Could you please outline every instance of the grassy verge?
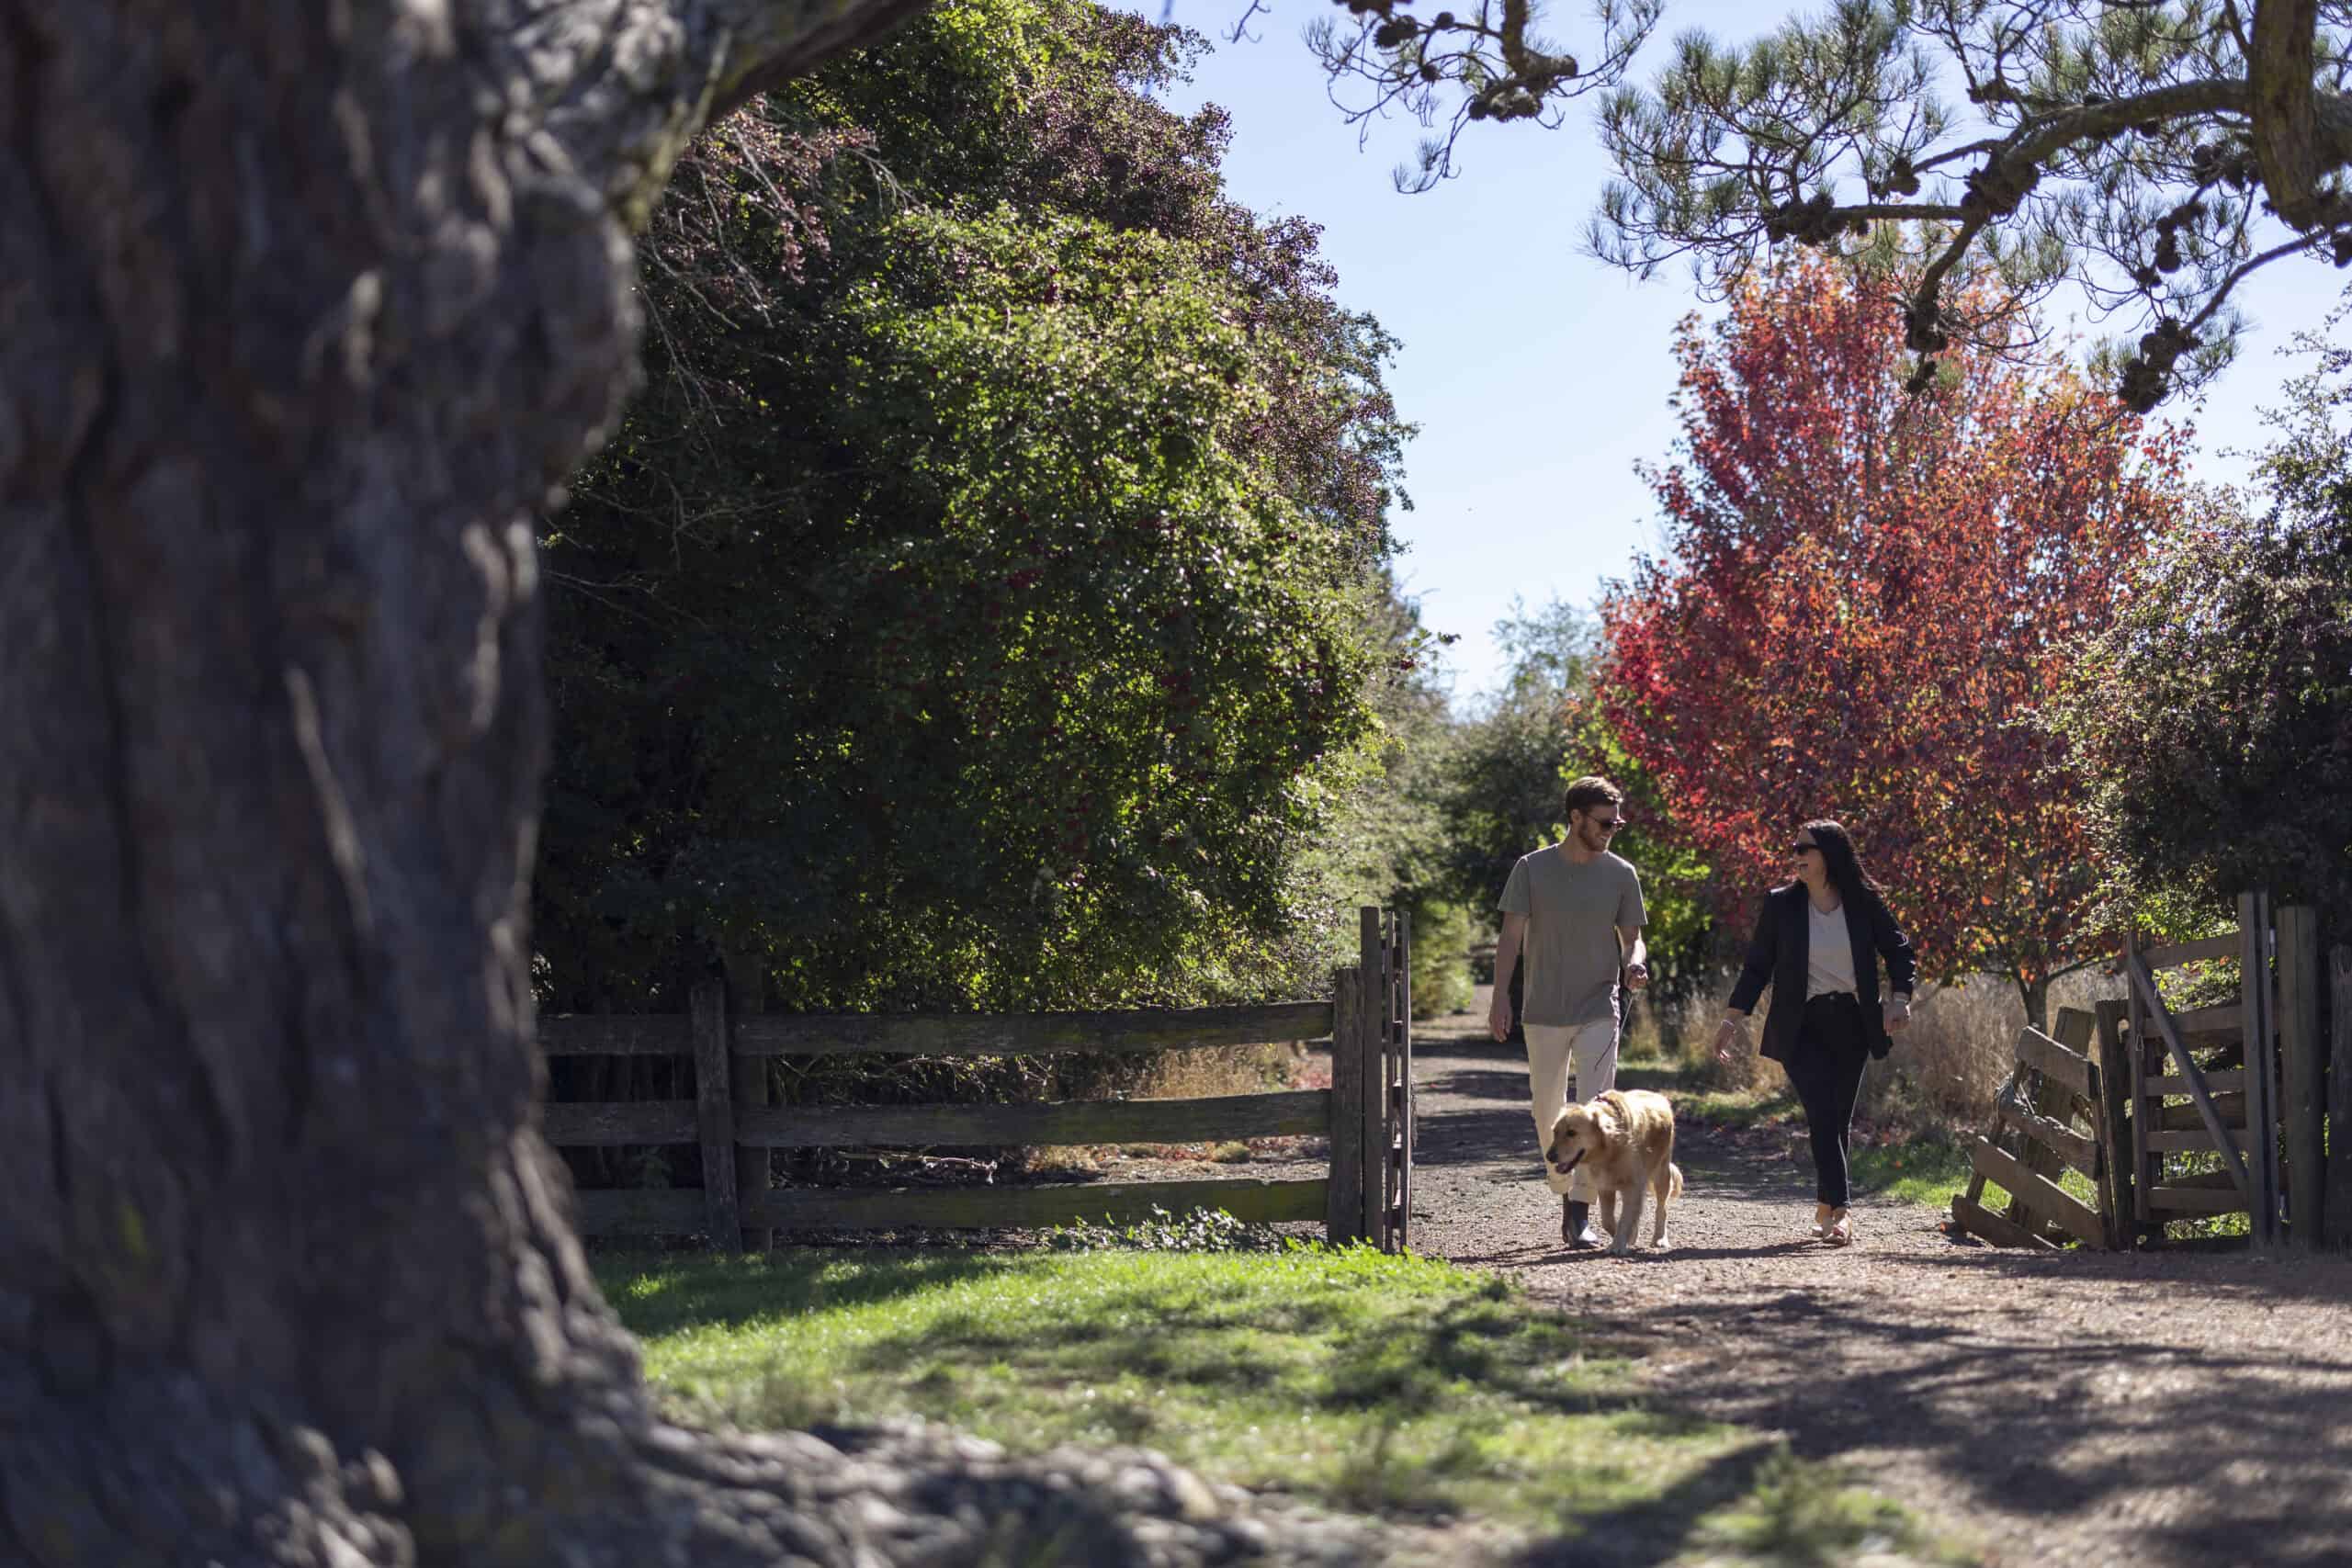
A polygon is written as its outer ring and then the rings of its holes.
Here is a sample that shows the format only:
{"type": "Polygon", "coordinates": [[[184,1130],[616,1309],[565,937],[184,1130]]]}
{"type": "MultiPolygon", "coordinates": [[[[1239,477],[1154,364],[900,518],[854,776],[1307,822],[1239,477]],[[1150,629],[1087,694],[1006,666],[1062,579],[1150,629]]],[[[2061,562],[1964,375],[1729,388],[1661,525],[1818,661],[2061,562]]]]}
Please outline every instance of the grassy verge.
{"type": "Polygon", "coordinates": [[[1606,1542],[1611,1558],[1665,1562],[1688,1554],[1727,1562],[1833,1562],[1871,1549],[1963,1560],[1928,1541],[1905,1512],[1753,1433],[1662,1412],[1632,1389],[1625,1362],[1500,1281],[1428,1258],[1304,1247],[1273,1253],[1209,1254],[1119,1250],[1034,1254],[808,1249],[742,1260],[600,1259],[605,1292],[645,1346],[648,1371],[676,1415],[766,1427],[908,1415],[939,1420],[1027,1452],[1066,1442],[1150,1446],[1215,1479],[1292,1493],[1329,1506],[1418,1524],[1468,1520],[1515,1538],[1606,1542]]]}

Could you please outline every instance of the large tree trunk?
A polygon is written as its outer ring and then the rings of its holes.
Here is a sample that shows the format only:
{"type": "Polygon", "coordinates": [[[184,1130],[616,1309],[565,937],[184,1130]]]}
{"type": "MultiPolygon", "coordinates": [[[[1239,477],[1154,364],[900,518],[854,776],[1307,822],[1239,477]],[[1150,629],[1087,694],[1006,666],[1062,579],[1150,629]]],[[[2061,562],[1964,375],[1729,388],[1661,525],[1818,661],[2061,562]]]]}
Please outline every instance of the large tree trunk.
{"type": "Polygon", "coordinates": [[[0,1562],[662,1563],[956,1558],[956,1528],[862,1507],[834,1450],[808,1441],[692,1438],[653,1418],[626,1337],[594,1291],[569,1224],[567,1186],[537,1136],[525,898],[546,734],[531,516],[616,412],[635,355],[627,234],[682,141],[712,108],[918,7],[887,0],[0,0],[0,1562]]]}

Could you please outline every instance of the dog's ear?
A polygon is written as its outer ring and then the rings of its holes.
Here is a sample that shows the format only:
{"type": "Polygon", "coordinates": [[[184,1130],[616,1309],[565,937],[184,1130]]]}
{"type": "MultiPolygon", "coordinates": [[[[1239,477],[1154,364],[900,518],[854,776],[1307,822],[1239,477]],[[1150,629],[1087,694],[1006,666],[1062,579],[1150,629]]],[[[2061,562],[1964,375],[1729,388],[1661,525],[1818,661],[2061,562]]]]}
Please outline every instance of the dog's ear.
{"type": "Polygon", "coordinates": [[[1597,1133],[1605,1138],[1618,1135],[1622,1130],[1615,1108],[1606,1099],[1594,1100],[1589,1112],[1597,1133]]]}

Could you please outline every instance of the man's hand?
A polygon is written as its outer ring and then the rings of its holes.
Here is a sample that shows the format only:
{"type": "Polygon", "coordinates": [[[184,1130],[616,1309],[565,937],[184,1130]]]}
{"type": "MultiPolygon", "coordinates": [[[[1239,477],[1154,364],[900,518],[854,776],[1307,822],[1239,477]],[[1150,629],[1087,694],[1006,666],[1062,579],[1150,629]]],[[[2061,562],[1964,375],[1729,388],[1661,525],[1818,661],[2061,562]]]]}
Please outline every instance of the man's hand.
{"type": "Polygon", "coordinates": [[[1490,1008],[1488,1022],[1493,1039],[1498,1043],[1507,1043],[1510,1032],[1512,1015],[1509,993],[1504,987],[1498,986],[1490,1008]]]}
{"type": "Polygon", "coordinates": [[[1903,1032],[1907,1027],[1910,1020],[1910,1005],[1908,997],[1895,996],[1888,999],[1883,1008],[1883,1021],[1889,1034],[1903,1032]]]}
{"type": "Polygon", "coordinates": [[[1645,964],[1635,963],[1627,966],[1625,972],[1625,983],[1628,988],[1639,990],[1646,987],[1648,976],[1648,971],[1645,964]]]}

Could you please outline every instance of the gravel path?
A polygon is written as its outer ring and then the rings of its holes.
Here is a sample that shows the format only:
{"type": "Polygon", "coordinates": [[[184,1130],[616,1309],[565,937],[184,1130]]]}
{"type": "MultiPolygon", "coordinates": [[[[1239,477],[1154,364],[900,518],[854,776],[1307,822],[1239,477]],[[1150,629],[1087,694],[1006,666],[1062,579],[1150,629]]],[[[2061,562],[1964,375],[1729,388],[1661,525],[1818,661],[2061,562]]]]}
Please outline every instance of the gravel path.
{"type": "MultiPolygon", "coordinates": [[[[1799,1455],[1837,1458],[1984,1551],[1996,1565],[2352,1563],[2352,1260],[2180,1254],[2024,1256],[1947,1239],[1931,1210],[1857,1200],[1858,1244],[1835,1251],[1810,1240],[1811,1165],[1786,1136],[1682,1124],[1677,1150],[1690,1190],[1674,1210],[1670,1252],[1621,1260],[1560,1247],[1558,1203],[1539,1179],[1521,1050],[1464,1037],[1475,1019],[1416,1027],[1419,1130],[1413,1248],[1516,1276],[1535,1294],[1642,1352],[1642,1374],[1669,1400],[1700,1413],[1784,1433],[1799,1455]]],[[[1671,1088],[1655,1069],[1623,1074],[1625,1087],[1671,1088]]]]}

